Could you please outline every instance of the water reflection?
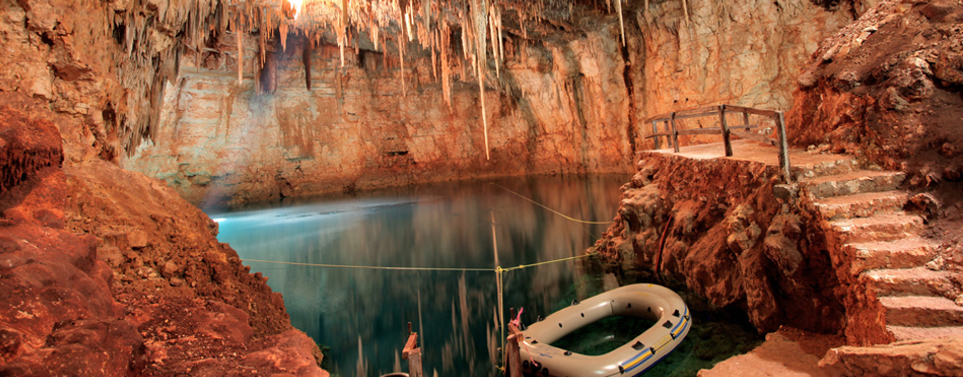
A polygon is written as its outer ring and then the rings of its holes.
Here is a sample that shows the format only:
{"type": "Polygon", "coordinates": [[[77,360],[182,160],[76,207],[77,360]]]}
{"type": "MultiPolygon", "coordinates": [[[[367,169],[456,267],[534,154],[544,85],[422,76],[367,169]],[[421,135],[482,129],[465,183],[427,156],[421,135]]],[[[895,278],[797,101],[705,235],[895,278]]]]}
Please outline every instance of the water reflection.
{"type": "MultiPolygon", "coordinates": [[[[443,375],[493,375],[501,336],[497,318],[496,280],[494,271],[420,271],[322,267],[255,262],[251,260],[356,266],[471,268],[495,269],[495,241],[500,266],[508,267],[576,256],[592,245],[609,225],[592,225],[574,222],[513,194],[508,189],[576,219],[609,221],[614,218],[619,196],[618,187],[628,180],[628,175],[580,177],[541,177],[430,186],[297,203],[285,203],[213,215],[220,222],[220,241],[230,243],[251,268],[269,277],[269,285],[284,296],[293,324],[332,350],[329,359],[331,372],[341,376],[370,376],[393,372],[399,364],[407,371],[406,364],[399,361],[409,322],[421,336],[425,372],[443,375]]],[[[504,308],[525,308],[523,320],[532,323],[538,315],[547,316],[566,300],[574,299],[576,282],[592,282],[591,278],[580,277],[572,261],[509,272],[504,277],[504,308]]]]}

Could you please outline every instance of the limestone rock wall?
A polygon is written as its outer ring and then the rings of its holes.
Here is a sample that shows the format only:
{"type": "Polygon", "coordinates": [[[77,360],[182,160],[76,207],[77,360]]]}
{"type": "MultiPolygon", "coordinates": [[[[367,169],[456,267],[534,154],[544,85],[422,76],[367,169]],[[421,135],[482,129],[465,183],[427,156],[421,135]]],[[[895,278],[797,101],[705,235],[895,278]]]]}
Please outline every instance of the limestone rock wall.
{"type": "Polygon", "coordinates": [[[505,37],[506,57],[497,76],[494,62],[488,61],[485,97],[492,160],[487,160],[478,85],[471,64],[451,52],[452,107],[446,106],[438,63],[413,43],[406,50],[404,71],[394,42],[377,50],[366,43],[345,51],[345,68],[337,46],[323,44],[304,54],[307,39],[291,32],[283,45],[275,42],[272,58],[277,68],[276,92],[258,94],[254,87],[255,36],[243,35],[243,81],[237,83],[237,35],[225,35],[198,57],[189,50],[181,61],[180,76],[166,84],[158,127],[122,166],[165,180],[195,204],[208,205],[245,202],[326,192],[498,175],[628,171],[635,152],[653,147],[646,135],[650,126],[638,124],[643,118],[662,112],[722,102],[778,109],[788,109],[796,75],[819,40],[851,21],[862,6],[845,3],[829,10],[808,1],[731,3],[711,0],[689,2],[689,20],[678,1],[628,5],[624,11],[626,47],[621,46],[618,17],[593,11],[575,12],[569,20],[553,20],[557,28],[538,26],[525,38],[517,27],[505,37]],[[309,57],[311,90],[306,87],[305,55],[309,57]]]}
{"type": "MultiPolygon", "coordinates": [[[[485,136],[479,104],[479,89],[463,71],[471,69],[458,64],[450,109],[445,102],[440,82],[433,78],[429,58],[407,61],[403,84],[399,58],[374,51],[348,52],[342,69],[338,47],[326,44],[310,51],[311,89],[306,86],[303,39],[290,38],[284,50],[279,43],[273,56],[277,61],[277,90],[273,93],[257,93],[254,87],[254,66],[245,67],[246,76],[239,86],[236,76],[237,61],[228,54],[213,52],[204,54],[199,69],[195,54],[184,57],[181,77],[166,89],[161,125],[154,138],[123,163],[125,167],[164,179],[195,203],[208,204],[226,199],[242,202],[326,192],[498,175],[623,171],[631,155],[626,135],[628,102],[621,77],[623,66],[618,49],[610,29],[589,32],[590,38],[558,46],[545,44],[516,46],[511,52],[516,58],[497,77],[493,71],[488,73],[485,90],[491,160],[485,160],[485,136]],[[519,98],[507,94],[497,88],[523,93],[519,98]]],[[[245,62],[254,62],[256,52],[251,38],[245,38],[245,62]]],[[[236,50],[235,37],[223,38],[225,52],[236,50]]]]}
{"type": "Polygon", "coordinates": [[[685,108],[723,103],[787,111],[792,105],[792,91],[796,85],[796,78],[821,40],[853,21],[853,16],[862,13],[876,1],[841,2],[833,7],[823,7],[811,1],[766,1],[756,0],[740,2],[704,0],[689,1],[688,22],[682,7],[683,1],[653,1],[647,11],[634,9],[634,16],[627,19],[636,22],[641,29],[644,59],[637,63],[644,64],[644,83],[636,86],[643,97],[636,108],[640,115],[649,116],[685,108]]]}

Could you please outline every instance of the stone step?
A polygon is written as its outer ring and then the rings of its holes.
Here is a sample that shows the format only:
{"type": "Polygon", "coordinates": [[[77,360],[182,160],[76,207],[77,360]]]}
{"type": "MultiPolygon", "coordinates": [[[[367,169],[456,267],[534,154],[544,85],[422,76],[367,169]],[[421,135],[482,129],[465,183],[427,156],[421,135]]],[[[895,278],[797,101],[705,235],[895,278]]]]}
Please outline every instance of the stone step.
{"type": "Polygon", "coordinates": [[[888,296],[879,298],[880,302],[886,310],[886,321],[887,325],[922,327],[959,326],[963,326],[963,307],[956,305],[953,301],[943,297],[925,296],[888,296]]]}
{"type": "Polygon", "coordinates": [[[832,159],[828,161],[823,161],[799,164],[794,163],[793,168],[798,179],[809,179],[819,177],[849,173],[858,170],[858,163],[855,157],[844,155],[839,155],[838,158],[832,159]]]}
{"type": "Polygon", "coordinates": [[[882,171],[858,170],[851,172],[836,175],[817,177],[806,181],[805,185],[810,194],[817,198],[823,198],[856,194],[860,193],[890,191],[898,188],[905,178],[904,172],[882,171]]]}
{"type": "Polygon", "coordinates": [[[847,244],[843,246],[852,250],[855,257],[852,267],[852,271],[855,275],[866,270],[885,268],[909,268],[921,266],[935,258],[939,250],[940,244],[930,240],[917,237],[913,237],[891,241],[863,242],[847,244]]]}
{"type": "Polygon", "coordinates": [[[895,326],[887,326],[886,329],[894,335],[897,341],[904,341],[930,339],[947,338],[945,337],[956,338],[963,338],[963,326],[943,327],[917,327],[895,326]]]}
{"type": "Polygon", "coordinates": [[[847,218],[868,217],[878,214],[895,212],[900,210],[906,203],[908,199],[908,195],[904,192],[900,191],[885,191],[883,192],[872,192],[841,196],[830,197],[818,199],[815,204],[818,210],[827,218],[831,220],[847,218]]]}
{"type": "Polygon", "coordinates": [[[947,271],[933,271],[923,267],[901,269],[882,269],[863,272],[860,276],[871,288],[875,290],[878,296],[942,296],[942,293],[952,291],[953,284],[947,271]]]}
{"type": "Polygon", "coordinates": [[[829,222],[832,230],[836,232],[844,243],[883,241],[891,241],[906,238],[915,238],[923,224],[923,218],[900,211],[886,215],[877,215],[872,217],[834,220],[829,222]]]}

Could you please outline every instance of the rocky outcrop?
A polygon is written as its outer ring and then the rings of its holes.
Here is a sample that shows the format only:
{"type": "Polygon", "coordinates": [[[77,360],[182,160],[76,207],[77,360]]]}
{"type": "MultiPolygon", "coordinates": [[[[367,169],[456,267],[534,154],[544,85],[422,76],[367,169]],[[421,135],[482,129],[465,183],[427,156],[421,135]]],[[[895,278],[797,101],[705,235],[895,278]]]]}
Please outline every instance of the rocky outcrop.
{"type": "Polygon", "coordinates": [[[797,146],[852,153],[868,161],[888,169],[906,171],[911,186],[932,188],[943,182],[959,182],[963,171],[963,135],[958,127],[963,109],[963,99],[959,94],[963,86],[963,5],[951,0],[911,2],[890,0],[882,2],[855,22],[821,44],[799,81],[800,88],[794,93],[795,105],[787,115],[789,138],[797,146]]]}
{"type": "Polygon", "coordinates": [[[12,159],[0,161],[3,172],[26,166],[18,183],[0,194],[0,228],[0,375],[162,375],[183,374],[224,375],[258,370],[265,374],[280,373],[321,376],[325,374],[318,366],[320,355],[314,342],[302,332],[291,328],[279,294],[272,293],[260,275],[249,274],[232,249],[215,241],[216,227],[203,213],[180,198],[161,182],[102,161],[60,168],[60,139],[53,124],[44,117],[45,111],[36,106],[31,116],[8,107],[0,108],[0,133],[6,146],[27,146],[17,151],[44,151],[50,153],[19,153],[12,159]]]}
{"type": "Polygon", "coordinates": [[[0,196],[2,234],[0,238],[0,362],[0,373],[12,375],[98,374],[103,375],[123,375],[144,365],[143,339],[135,327],[123,320],[124,308],[113,299],[109,286],[112,274],[109,268],[96,257],[93,237],[77,235],[65,229],[66,177],[60,168],[59,158],[51,159],[51,155],[60,156],[60,138],[43,138],[44,135],[57,135],[56,129],[49,121],[28,119],[20,112],[5,107],[0,110],[0,133],[4,144],[19,152],[40,150],[48,153],[13,153],[13,158],[0,161],[3,172],[28,166],[32,169],[21,169],[19,179],[0,196]]]}
{"type": "Polygon", "coordinates": [[[832,332],[841,330],[844,325],[844,293],[833,269],[833,260],[826,250],[824,234],[805,230],[815,228],[818,219],[797,208],[794,201],[777,200],[772,190],[779,179],[778,168],[761,163],[724,159],[702,160],[662,153],[642,153],[638,172],[624,189],[616,222],[594,249],[619,264],[630,281],[647,274],[647,281],[680,281],[718,307],[732,307],[746,310],[751,322],[762,332],[773,331],[781,325],[788,324],[811,331],[832,332]]]}

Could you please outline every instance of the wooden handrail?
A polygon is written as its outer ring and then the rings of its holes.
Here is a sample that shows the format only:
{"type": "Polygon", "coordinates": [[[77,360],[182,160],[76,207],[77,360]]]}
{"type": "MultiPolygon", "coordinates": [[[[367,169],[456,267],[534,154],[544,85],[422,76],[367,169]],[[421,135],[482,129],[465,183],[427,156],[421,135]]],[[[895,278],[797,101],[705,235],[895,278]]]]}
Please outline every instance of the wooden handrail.
{"type": "Polygon", "coordinates": [[[652,123],[653,133],[647,137],[653,138],[656,150],[660,147],[659,138],[664,136],[677,154],[679,151],[678,136],[689,134],[722,134],[726,156],[732,156],[733,152],[730,137],[733,133],[739,137],[759,141],[779,147],[779,162],[782,173],[786,182],[791,183],[791,176],[784,116],[784,112],[723,104],[722,105],[699,107],[662,114],[644,119],[645,123],[652,123]],[[772,118],[777,125],[778,141],[759,135],[738,131],[742,129],[756,128],[758,126],[749,124],[749,114],[763,116],[772,118]],[[679,130],[676,126],[676,120],[702,117],[719,116],[720,127],[714,127],[689,130],[679,130]],[[743,114],[743,124],[730,126],[726,119],[726,114],[739,114],[743,114]],[[659,132],[659,123],[663,123],[665,127],[665,132],[659,132]]]}

